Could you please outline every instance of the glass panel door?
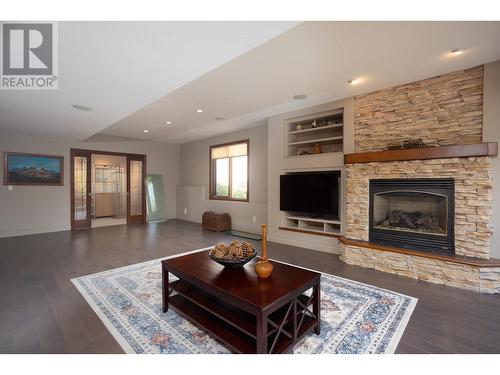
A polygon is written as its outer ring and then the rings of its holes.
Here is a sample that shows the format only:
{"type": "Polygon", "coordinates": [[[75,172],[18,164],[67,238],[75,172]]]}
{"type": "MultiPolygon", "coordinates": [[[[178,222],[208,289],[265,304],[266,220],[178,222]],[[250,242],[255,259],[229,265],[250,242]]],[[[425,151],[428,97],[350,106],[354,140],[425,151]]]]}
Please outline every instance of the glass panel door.
{"type": "Polygon", "coordinates": [[[73,230],[91,228],[91,181],[90,176],[91,158],[91,154],[83,151],[71,150],[71,226],[73,230]]]}
{"type": "Polygon", "coordinates": [[[437,194],[423,191],[400,190],[392,190],[374,194],[373,199],[372,221],[375,228],[386,230],[393,230],[447,236],[447,231],[448,204],[446,195],[437,194]]]}
{"type": "Polygon", "coordinates": [[[128,174],[127,172],[128,180],[128,209],[127,222],[132,223],[145,222],[145,197],[144,193],[145,175],[145,157],[129,156],[127,158],[128,174]]]}

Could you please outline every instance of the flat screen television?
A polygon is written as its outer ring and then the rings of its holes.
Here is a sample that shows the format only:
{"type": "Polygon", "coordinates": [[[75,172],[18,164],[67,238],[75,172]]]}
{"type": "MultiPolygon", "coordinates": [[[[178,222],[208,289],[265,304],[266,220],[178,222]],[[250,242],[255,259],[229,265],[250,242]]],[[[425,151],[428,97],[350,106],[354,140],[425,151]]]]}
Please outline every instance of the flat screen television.
{"type": "Polygon", "coordinates": [[[280,210],[295,213],[304,214],[308,216],[335,220],[339,219],[339,206],[340,190],[339,185],[340,171],[334,171],[330,172],[300,173],[285,174],[280,176],[280,210]]]}

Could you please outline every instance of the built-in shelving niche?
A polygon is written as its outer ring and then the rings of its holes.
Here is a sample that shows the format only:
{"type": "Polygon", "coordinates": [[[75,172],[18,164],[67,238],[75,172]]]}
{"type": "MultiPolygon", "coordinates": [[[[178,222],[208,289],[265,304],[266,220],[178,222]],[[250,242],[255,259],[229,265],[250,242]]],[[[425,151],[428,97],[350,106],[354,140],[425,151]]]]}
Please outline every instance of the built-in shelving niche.
{"type": "Polygon", "coordinates": [[[337,237],[341,235],[341,220],[330,220],[318,218],[314,218],[298,216],[284,216],[284,222],[280,229],[293,231],[305,233],[323,235],[328,236],[337,237]]]}
{"type": "Polygon", "coordinates": [[[285,156],[289,158],[294,157],[302,157],[312,155],[318,155],[339,152],[343,152],[343,109],[337,109],[331,111],[289,120],[285,122],[285,156]]]}

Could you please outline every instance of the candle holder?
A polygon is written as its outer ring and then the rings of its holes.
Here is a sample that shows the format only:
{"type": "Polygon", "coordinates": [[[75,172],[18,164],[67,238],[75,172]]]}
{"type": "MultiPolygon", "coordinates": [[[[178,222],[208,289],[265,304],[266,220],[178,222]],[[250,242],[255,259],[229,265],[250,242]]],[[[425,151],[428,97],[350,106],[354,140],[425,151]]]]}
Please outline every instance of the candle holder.
{"type": "Polygon", "coordinates": [[[273,269],[273,265],[269,261],[267,256],[266,247],[266,226],[264,223],[262,226],[262,255],[259,261],[255,264],[254,268],[256,273],[259,278],[267,278],[271,276],[273,269]]]}

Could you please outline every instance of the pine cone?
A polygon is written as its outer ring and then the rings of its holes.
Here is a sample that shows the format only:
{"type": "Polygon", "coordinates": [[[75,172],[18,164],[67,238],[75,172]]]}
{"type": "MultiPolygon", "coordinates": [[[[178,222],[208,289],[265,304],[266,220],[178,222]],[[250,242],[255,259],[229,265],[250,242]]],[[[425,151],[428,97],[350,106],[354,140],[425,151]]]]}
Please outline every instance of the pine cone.
{"type": "Polygon", "coordinates": [[[244,241],[241,243],[241,247],[245,252],[245,250],[249,250],[251,253],[253,249],[254,248],[252,244],[248,242],[244,241]]]}
{"type": "Polygon", "coordinates": [[[253,245],[245,241],[244,240],[241,244],[241,248],[243,252],[243,257],[246,258],[250,257],[253,253],[253,249],[254,249],[253,245]]]}
{"type": "Polygon", "coordinates": [[[227,256],[229,253],[229,247],[223,243],[218,243],[215,248],[224,254],[224,256],[227,256]]]}
{"type": "Polygon", "coordinates": [[[242,258],[243,256],[243,252],[239,245],[237,243],[235,244],[232,243],[230,249],[229,254],[231,258],[242,258]]]}
{"type": "Polygon", "coordinates": [[[216,258],[221,259],[222,259],[226,256],[225,255],[223,252],[216,248],[215,248],[211,250],[210,254],[216,258]]]}

